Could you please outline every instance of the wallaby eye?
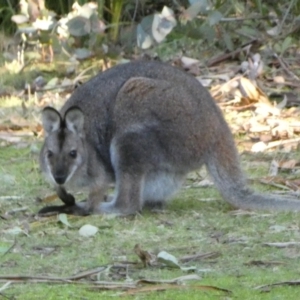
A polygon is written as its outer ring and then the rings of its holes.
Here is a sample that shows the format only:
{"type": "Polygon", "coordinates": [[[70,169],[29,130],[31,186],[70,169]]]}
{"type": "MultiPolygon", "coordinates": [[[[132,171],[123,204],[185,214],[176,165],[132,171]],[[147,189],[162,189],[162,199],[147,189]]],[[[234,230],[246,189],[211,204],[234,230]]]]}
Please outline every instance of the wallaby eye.
{"type": "Polygon", "coordinates": [[[50,158],[53,156],[53,152],[50,150],[48,150],[47,153],[47,157],[50,158]]]}
{"type": "Polygon", "coordinates": [[[69,152],[70,157],[72,158],[76,158],[77,156],[77,151],[75,150],[73,150],[69,152]]]}

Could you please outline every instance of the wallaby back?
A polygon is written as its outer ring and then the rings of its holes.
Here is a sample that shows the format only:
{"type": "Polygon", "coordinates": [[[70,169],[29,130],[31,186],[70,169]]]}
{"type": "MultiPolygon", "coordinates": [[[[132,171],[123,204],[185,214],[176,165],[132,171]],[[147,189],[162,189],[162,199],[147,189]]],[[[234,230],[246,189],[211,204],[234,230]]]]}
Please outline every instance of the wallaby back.
{"type": "Polygon", "coordinates": [[[223,117],[221,112],[208,92],[195,78],[169,65],[155,62],[144,62],[140,61],[116,66],[98,75],[77,89],[59,112],[46,108],[43,114],[43,124],[47,134],[41,154],[41,168],[51,174],[58,193],[67,206],[72,202],[64,188],[67,182],[77,178],[89,186],[90,193],[87,204],[76,204],[76,209],[67,211],[79,213],[82,207],[82,214],[91,213],[111,213],[128,214],[138,212],[146,203],[159,203],[170,197],[180,186],[188,172],[206,165],[218,189],[226,201],[237,207],[248,209],[291,210],[300,210],[300,202],[293,198],[282,199],[276,196],[256,194],[246,186],[246,181],[240,167],[238,155],[231,132],[223,117]],[[106,188],[110,181],[114,181],[116,186],[115,194],[111,202],[101,203],[105,197],[106,188]],[[65,182],[55,176],[55,164],[59,170],[66,169],[64,176],[65,182]],[[53,143],[57,146],[55,159],[51,161],[48,155],[53,143]],[[76,150],[76,158],[71,156],[76,150]],[[75,143],[70,144],[68,137],[75,143]]]}
{"type": "Polygon", "coordinates": [[[116,98],[118,93],[127,80],[133,77],[140,77],[158,80],[165,80],[173,84],[177,91],[183,90],[189,92],[194,101],[200,105],[203,112],[203,120],[202,124],[204,132],[210,128],[209,119],[213,118],[216,123],[215,127],[224,127],[229,131],[228,127],[219,109],[206,89],[193,77],[187,74],[182,71],[167,64],[150,61],[138,61],[130,63],[118,65],[98,75],[76,89],[70,98],[61,109],[61,113],[64,114],[66,110],[73,106],[79,107],[82,111],[85,117],[89,121],[85,123],[85,131],[89,140],[93,142],[101,154],[106,156],[102,158],[109,161],[109,148],[112,137],[112,119],[116,98]]]}

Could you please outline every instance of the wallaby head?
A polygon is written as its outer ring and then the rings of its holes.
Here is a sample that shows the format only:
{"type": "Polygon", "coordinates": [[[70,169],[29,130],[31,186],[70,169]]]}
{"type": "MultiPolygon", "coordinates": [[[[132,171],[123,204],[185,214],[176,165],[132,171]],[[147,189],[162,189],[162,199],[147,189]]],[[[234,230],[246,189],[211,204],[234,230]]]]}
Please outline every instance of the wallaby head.
{"type": "Polygon", "coordinates": [[[82,112],[79,108],[75,107],[70,108],[62,117],[56,109],[49,107],[45,107],[42,113],[42,122],[45,133],[45,141],[40,156],[40,163],[42,171],[46,174],[50,181],[56,185],[63,185],[69,182],[77,171],[79,170],[84,163],[86,159],[84,128],[84,116],[82,112]]]}

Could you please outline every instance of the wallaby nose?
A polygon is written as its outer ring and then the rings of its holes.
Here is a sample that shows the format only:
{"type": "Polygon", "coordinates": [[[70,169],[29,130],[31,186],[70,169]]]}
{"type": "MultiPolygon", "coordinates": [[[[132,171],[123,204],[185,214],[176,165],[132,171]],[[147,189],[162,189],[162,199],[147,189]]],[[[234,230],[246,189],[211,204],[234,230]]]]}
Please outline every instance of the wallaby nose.
{"type": "Polygon", "coordinates": [[[54,176],[54,178],[57,184],[61,185],[65,183],[66,179],[66,177],[64,175],[58,174],[54,176]]]}

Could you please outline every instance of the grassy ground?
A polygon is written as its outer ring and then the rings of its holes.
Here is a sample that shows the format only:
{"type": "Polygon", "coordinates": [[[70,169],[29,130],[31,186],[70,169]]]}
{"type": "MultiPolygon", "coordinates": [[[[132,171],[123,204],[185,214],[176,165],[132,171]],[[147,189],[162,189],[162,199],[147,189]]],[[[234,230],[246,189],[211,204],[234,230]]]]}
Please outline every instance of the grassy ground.
{"type": "MultiPolygon", "coordinates": [[[[222,201],[214,188],[194,188],[195,180],[180,192],[164,211],[155,213],[146,211],[141,215],[125,218],[114,218],[107,216],[67,217],[72,227],[68,227],[58,221],[57,217],[37,218],[34,213],[44,205],[37,202],[37,197],[43,198],[51,192],[51,188],[45,184],[38,169],[36,152],[31,150],[34,144],[40,145],[38,141],[32,141],[30,145],[22,147],[12,146],[0,148],[0,171],[1,187],[0,210],[3,218],[0,222],[0,275],[54,276],[59,277],[68,276],[101,266],[115,265],[115,267],[100,275],[100,280],[115,281],[135,280],[144,278],[158,280],[175,278],[187,274],[181,270],[163,268],[159,266],[143,267],[133,250],[135,244],[139,243],[143,249],[156,254],[160,251],[164,250],[179,258],[197,253],[217,252],[213,257],[188,262],[183,266],[196,266],[195,272],[203,279],[191,282],[179,289],[168,288],[164,291],[138,292],[133,295],[123,295],[123,299],[200,299],[286,299],[298,299],[299,288],[295,286],[284,286],[255,290],[256,286],[283,281],[298,279],[300,270],[299,261],[300,247],[279,248],[264,246],[265,242],[281,242],[298,241],[300,237],[298,215],[291,213],[274,213],[234,214],[231,207],[222,201]],[[88,238],[79,236],[78,229],[85,224],[92,224],[100,229],[95,236],[88,238]],[[231,295],[220,291],[199,289],[199,285],[208,285],[231,290],[231,295]],[[127,261],[127,268],[120,264],[127,261]],[[10,200],[3,196],[12,196],[10,200]]],[[[121,290],[103,291],[86,284],[72,284],[29,283],[25,284],[12,284],[1,293],[10,299],[104,299],[126,292],[121,290]]],[[[261,169],[256,167],[253,174],[261,174],[267,171],[263,164],[261,169]]],[[[243,165],[250,166],[249,156],[243,165]]]]}

